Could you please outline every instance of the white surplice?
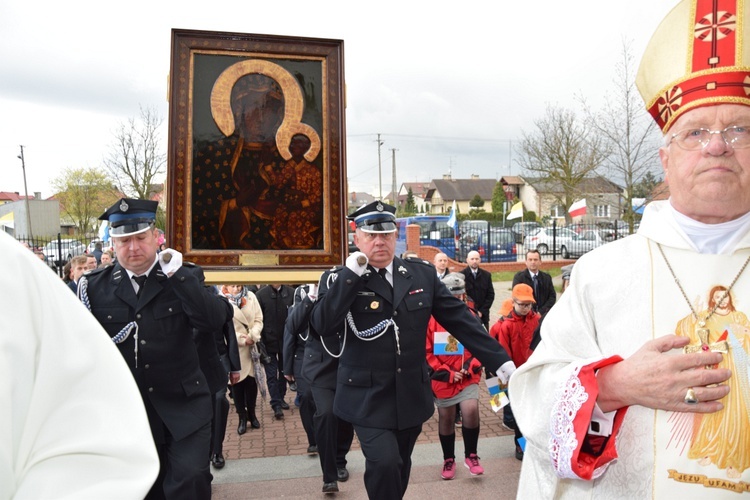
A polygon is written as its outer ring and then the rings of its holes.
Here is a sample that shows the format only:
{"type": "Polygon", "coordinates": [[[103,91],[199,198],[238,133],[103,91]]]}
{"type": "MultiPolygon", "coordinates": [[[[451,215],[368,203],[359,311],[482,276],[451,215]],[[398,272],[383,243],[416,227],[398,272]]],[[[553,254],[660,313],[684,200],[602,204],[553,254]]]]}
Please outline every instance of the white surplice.
{"type": "Polygon", "coordinates": [[[7,235],[0,232],[0,411],[0,499],[141,499],[147,494],[159,471],[159,462],[141,397],[131,373],[109,336],[64,283],[31,252],[7,235]]]}

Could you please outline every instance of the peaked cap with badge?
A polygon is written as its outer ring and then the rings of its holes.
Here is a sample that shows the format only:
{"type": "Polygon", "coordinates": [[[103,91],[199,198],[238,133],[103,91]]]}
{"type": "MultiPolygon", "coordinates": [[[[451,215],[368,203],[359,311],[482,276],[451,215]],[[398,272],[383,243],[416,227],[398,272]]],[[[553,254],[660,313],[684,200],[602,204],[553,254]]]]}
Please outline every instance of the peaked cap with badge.
{"type": "Polygon", "coordinates": [[[750,36],[745,36],[744,29],[750,25],[750,9],[746,9],[743,0],[683,0],[664,18],[651,39],[645,51],[637,74],[636,83],[648,110],[663,132],[667,132],[675,121],[682,113],[698,107],[725,103],[750,105],[750,36]]]}
{"type": "Polygon", "coordinates": [[[158,202],[150,200],[134,199],[122,198],[103,213],[98,220],[105,220],[109,221],[110,227],[110,236],[115,237],[123,237],[138,234],[146,231],[152,227],[155,223],[158,202]]]}
{"type": "Polygon", "coordinates": [[[377,201],[373,202],[363,206],[348,216],[347,219],[353,221],[357,228],[364,232],[373,233],[388,233],[395,232],[397,228],[395,215],[396,207],[377,201]]]}

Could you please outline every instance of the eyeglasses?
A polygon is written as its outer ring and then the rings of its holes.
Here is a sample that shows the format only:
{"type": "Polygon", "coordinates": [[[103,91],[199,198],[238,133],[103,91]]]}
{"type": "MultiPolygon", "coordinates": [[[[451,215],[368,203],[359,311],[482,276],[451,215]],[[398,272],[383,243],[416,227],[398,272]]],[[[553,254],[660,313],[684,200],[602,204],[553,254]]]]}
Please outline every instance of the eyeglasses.
{"type": "Polygon", "coordinates": [[[514,302],[517,306],[527,308],[529,308],[533,306],[533,303],[522,303],[514,300],[514,302]]]}
{"type": "Polygon", "coordinates": [[[690,151],[700,150],[706,147],[714,134],[720,134],[726,144],[734,149],[750,148],[750,127],[742,126],[731,126],[721,130],[714,131],[704,128],[687,129],[677,132],[671,136],[670,143],[675,142],[680,148],[690,151]]]}

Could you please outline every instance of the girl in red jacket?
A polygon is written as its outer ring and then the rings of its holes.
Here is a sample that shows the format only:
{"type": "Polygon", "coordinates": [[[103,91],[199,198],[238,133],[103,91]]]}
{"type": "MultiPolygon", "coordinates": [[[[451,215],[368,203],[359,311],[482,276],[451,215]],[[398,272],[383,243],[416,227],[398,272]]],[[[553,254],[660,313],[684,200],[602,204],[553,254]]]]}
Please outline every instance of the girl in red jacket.
{"type": "MultiPolygon", "coordinates": [[[[441,475],[443,479],[449,480],[455,478],[455,420],[457,404],[462,414],[462,432],[464,444],[465,459],[464,463],[472,475],[478,475],[484,473],[477,454],[477,446],[479,434],[479,383],[481,375],[481,363],[457,342],[435,319],[431,318],[428,325],[426,347],[426,359],[432,371],[432,387],[439,416],[439,436],[442,449],[444,462],[441,475]]],[[[465,282],[463,274],[452,273],[445,276],[442,281],[455,296],[466,303],[465,282]]]]}

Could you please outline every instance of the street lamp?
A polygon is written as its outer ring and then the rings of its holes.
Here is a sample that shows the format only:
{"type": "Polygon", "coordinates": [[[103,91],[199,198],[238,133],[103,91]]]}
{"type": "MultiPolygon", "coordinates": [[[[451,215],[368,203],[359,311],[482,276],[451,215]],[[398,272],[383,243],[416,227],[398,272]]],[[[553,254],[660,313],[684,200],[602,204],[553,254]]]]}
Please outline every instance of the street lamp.
{"type": "Polygon", "coordinates": [[[31,218],[29,204],[29,200],[27,186],[25,168],[25,162],[24,158],[23,145],[20,145],[21,153],[18,157],[20,160],[21,158],[24,183],[25,201],[26,213],[27,217],[28,235],[29,239],[33,242],[33,235],[31,223],[31,218]]]}

